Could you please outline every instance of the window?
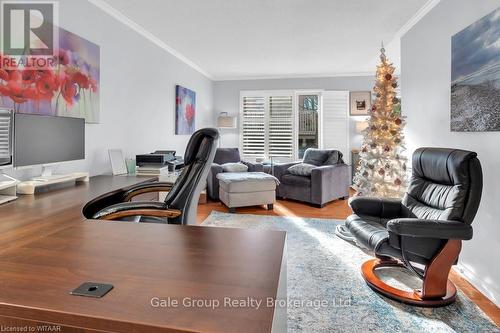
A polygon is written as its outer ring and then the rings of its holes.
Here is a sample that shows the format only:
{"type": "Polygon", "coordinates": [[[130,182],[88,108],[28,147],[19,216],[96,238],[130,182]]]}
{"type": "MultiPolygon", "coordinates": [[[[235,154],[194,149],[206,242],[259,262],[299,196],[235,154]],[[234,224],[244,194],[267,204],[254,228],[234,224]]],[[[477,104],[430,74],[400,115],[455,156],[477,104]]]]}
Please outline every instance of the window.
{"type": "Polygon", "coordinates": [[[265,116],[266,109],[265,104],[267,100],[263,97],[244,96],[242,100],[241,129],[242,127],[241,140],[242,138],[241,147],[241,151],[244,156],[249,157],[261,158],[265,157],[266,151],[266,135],[265,116]]]}
{"type": "Polygon", "coordinates": [[[243,156],[249,158],[268,158],[275,157],[281,160],[291,160],[295,157],[294,150],[294,115],[293,100],[294,96],[293,92],[246,92],[241,94],[241,130],[240,147],[243,156]]]}
{"type": "Polygon", "coordinates": [[[240,150],[243,157],[251,159],[264,159],[275,158],[276,161],[283,162],[302,158],[304,151],[308,148],[338,149],[343,153],[345,162],[350,160],[348,129],[349,91],[317,91],[313,92],[297,91],[243,91],[240,95],[240,150]]]}
{"type": "Polygon", "coordinates": [[[293,143],[293,114],[293,96],[269,96],[269,113],[268,144],[268,157],[275,157],[287,159],[292,159],[294,154],[293,143]]]}
{"type": "Polygon", "coordinates": [[[336,149],[343,153],[343,158],[346,163],[350,165],[349,134],[349,123],[348,119],[349,105],[349,91],[325,91],[321,93],[322,99],[322,103],[321,118],[320,122],[321,126],[321,147],[325,149],[336,149]]]}
{"type": "Polygon", "coordinates": [[[304,151],[308,148],[319,148],[319,110],[319,94],[298,94],[298,126],[299,130],[298,137],[298,158],[303,158],[304,151]]]}

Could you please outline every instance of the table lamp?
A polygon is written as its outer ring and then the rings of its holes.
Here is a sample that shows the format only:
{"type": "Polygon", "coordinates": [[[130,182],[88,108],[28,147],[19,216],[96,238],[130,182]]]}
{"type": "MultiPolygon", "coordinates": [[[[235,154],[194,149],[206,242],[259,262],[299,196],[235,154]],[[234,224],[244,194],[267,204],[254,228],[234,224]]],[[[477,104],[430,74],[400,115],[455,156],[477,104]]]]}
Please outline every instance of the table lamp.
{"type": "MultiPolygon", "coordinates": [[[[231,116],[226,112],[220,112],[220,113],[217,119],[217,127],[220,129],[235,129],[237,128],[236,117],[232,116],[231,116]]],[[[222,138],[222,134],[219,139],[219,148],[222,144],[221,142],[222,138]]]]}

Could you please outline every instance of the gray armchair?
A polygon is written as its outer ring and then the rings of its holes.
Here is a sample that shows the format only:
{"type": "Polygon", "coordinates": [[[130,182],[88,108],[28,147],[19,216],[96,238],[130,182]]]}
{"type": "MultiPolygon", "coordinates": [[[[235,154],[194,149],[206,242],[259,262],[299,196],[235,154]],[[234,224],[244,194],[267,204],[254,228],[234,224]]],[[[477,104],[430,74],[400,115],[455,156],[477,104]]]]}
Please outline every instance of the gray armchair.
{"type": "Polygon", "coordinates": [[[274,166],[274,175],[280,182],[277,191],[277,196],[286,199],[286,198],[310,203],[315,206],[322,207],[329,202],[338,199],[344,199],[348,198],[349,178],[348,167],[342,159],[343,154],[336,150],[324,150],[308,148],[305,153],[303,161],[280,164],[274,166]],[[310,175],[297,175],[290,173],[289,168],[297,163],[305,163],[315,165],[310,175]]]}
{"type": "Polygon", "coordinates": [[[221,165],[227,163],[236,163],[240,162],[248,166],[248,172],[264,172],[262,163],[254,163],[241,160],[238,148],[218,148],[215,155],[214,162],[211,167],[208,177],[207,182],[207,194],[210,199],[215,200],[219,200],[219,181],[216,176],[220,173],[224,172],[221,165]]]}

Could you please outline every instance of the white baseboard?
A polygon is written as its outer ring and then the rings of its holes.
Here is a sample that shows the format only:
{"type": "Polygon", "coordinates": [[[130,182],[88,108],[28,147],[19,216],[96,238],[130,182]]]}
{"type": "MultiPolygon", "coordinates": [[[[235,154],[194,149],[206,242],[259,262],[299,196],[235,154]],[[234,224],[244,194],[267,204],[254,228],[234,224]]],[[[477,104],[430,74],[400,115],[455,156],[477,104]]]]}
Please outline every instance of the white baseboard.
{"type": "Polygon", "coordinates": [[[475,273],[465,266],[460,263],[454,268],[458,272],[476,288],[486,297],[490,300],[496,305],[500,307],[500,291],[494,281],[485,281],[478,277],[476,273],[475,273]]]}

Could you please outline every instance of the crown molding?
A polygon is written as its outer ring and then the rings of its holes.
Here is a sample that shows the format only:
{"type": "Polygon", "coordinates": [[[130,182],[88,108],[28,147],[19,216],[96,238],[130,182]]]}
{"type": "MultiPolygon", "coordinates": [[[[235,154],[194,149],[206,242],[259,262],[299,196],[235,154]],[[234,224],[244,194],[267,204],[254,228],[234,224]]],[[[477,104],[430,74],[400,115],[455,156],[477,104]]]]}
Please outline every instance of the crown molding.
{"type": "Polygon", "coordinates": [[[308,79],[319,78],[342,77],[352,77],[373,76],[373,78],[375,74],[374,70],[373,72],[367,71],[369,72],[343,72],[323,74],[293,74],[287,75],[265,76],[240,76],[216,77],[212,80],[219,82],[220,81],[228,81],[261,80],[284,79],[308,79]]]}
{"type": "Polygon", "coordinates": [[[392,40],[396,39],[400,38],[405,34],[414,26],[438,4],[439,4],[441,0],[429,0],[401,27],[398,31],[397,31],[392,40]]]}
{"type": "Polygon", "coordinates": [[[87,0],[92,4],[100,9],[112,17],[119,21],[145,38],[162,49],[178,59],[198,72],[213,81],[214,77],[204,70],[194,62],[186,57],[176,50],[164,42],[149,31],[129,18],[121,12],[113,7],[103,0],[87,0]]]}

